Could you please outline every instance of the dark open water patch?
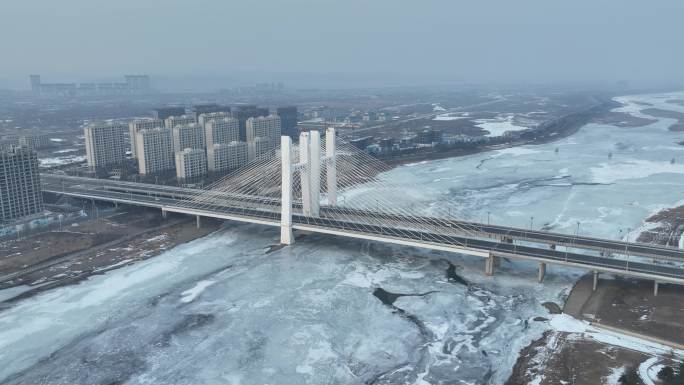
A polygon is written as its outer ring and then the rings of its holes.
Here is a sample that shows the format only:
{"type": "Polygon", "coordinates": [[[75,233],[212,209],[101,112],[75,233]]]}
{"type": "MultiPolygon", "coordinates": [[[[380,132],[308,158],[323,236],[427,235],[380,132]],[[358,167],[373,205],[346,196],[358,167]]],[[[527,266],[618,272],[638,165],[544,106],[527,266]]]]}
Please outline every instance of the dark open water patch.
{"type": "Polygon", "coordinates": [[[380,373],[365,383],[370,384],[381,384],[410,383],[414,382],[417,377],[417,373],[427,366],[430,359],[428,352],[428,342],[433,341],[435,337],[432,333],[416,315],[409,313],[393,304],[399,297],[423,297],[438,291],[430,291],[425,293],[413,294],[405,294],[388,292],[382,288],[377,288],[373,291],[373,295],[381,301],[386,306],[392,309],[394,313],[399,315],[416,326],[423,341],[417,349],[418,359],[414,362],[403,364],[398,367],[405,367],[410,370],[403,371],[397,370],[390,372],[380,373]]]}
{"type": "Polygon", "coordinates": [[[390,306],[394,306],[394,302],[399,298],[408,296],[413,297],[422,297],[436,292],[438,291],[430,291],[425,293],[419,294],[408,294],[392,293],[385,290],[381,288],[377,288],[373,291],[373,295],[379,299],[384,304],[390,306]]]}
{"type": "Polygon", "coordinates": [[[447,263],[449,263],[449,267],[448,267],[446,272],[446,276],[449,282],[453,282],[467,286],[469,286],[469,282],[467,281],[456,273],[456,265],[450,262],[447,263]]]}
{"type": "Polygon", "coordinates": [[[153,345],[157,347],[165,347],[169,346],[173,336],[183,334],[195,329],[198,329],[211,323],[215,320],[215,316],[212,314],[188,314],[182,318],[179,322],[175,323],[171,329],[163,332],[158,336],[157,340],[153,342],[153,345]]]}

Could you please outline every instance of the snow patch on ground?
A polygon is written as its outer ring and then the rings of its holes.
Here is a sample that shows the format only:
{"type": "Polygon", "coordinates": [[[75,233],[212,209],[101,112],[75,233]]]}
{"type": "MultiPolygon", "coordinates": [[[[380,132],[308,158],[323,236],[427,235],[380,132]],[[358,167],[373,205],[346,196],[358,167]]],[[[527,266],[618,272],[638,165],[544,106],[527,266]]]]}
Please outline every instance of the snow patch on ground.
{"type": "Polygon", "coordinates": [[[668,161],[663,161],[659,162],[655,161],[634,159],[618,163],[603,163],[595,167],[591,167],[590,170],[592,177],[592,182],[608,184],[623,180],[637,179],[646,178],[654,175],[667,173],[678,174],[684,174],[684,164],[672,164],[668,161]]]}
{"type": "Polygon", "coordinates": [[[607,385],[620,385],[619,380],[621,376],[625,373],[625,367],[621,367],[619,368],[612,368],[611,370],[611,374],[605,377],[604,380],[604,384],[607,385]]]}
{"type": "Polygon", "coordinates": [[[550,323],[551,327],[557,331],[581,335],[599,342],[649,354],[655,355],[664,354],[671,352],[679,356],[684,355],[684,350],[674,349],[669,346],[641,338],[623,334],[592,325],[585,321],[579,320],[567,314],[559,314],[552,316],[550,323]]]}
{"type": "Polygon", "coordinates": [[[194,300],[207,288],[217,282],[210,280],[203,280],[196,283],[194,287],[185,291],[181,293],[182,299],[181,297],[181,302],[186,303],[192,302],[194,300]]]}
{"type": "Polygon", "coordinates": [[[508,115],[492,119],[479,119],[475,120],[476,126],[481,128],[489,132],[486,136],[492,137],[504,135],[506,132],[527,130],[529,127],[519,126],[514,123],[514,115],[508,115]]]}
{"type": "Polygon", "coordinates": [[[505,155],[518,156],[529,155],[539,153],[541,153],[541,151],[532,148],[526,147],[509,147],[501,150],[497,150],[493,156],[493,157],[497,157],[505,155]]]}
{"type": "Polygon", "coordinates": [[[72,156],[59,157],[43,158],[39,158],[40,166],[45,167],[53,167],[68,164],[82,162],[86,160],[86,157],[81,155],[70,155],[72,156]]]}
{"type": "Polygon", "coordinates": [[[645,385],[655,385],[654,380],[657,379],[657,371],[655,374],[655,378],[651,376],[652,369],[658,361],[658,357],[651,357],[645,361],[640,364],[638,368],[638,372],[639,376],[645,385]]]}
{"type": "Polygon", "coordinates": [[[62,150],[54,151],[55,154],[60,154],[74,152],[80,151],[77,149],[64,149],[62,150]]]}
{"type": "Polygon", "coordinates": [[[438,115],[434,118],[431,120],[438,121],[448,121],[466,119],[468,118],[467,114],[465,117],[463,114],[451,113],[445,113],[447,114],[442,114],[438,115]]]}

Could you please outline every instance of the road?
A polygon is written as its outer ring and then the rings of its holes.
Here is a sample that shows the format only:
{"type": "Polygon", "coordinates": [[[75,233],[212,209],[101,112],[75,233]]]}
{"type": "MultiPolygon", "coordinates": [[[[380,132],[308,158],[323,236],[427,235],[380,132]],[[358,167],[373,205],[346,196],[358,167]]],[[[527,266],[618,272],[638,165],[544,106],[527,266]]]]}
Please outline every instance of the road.
{"type": "MultiPolygon", "coordinates": [[[[448,247],[478,256],[485,252],[495,256],[530,259],[542,262],[554,263],[684,284],[684,270],[672,263],[676,261],[684,263],[684,251],[668,247],[577,236],[452,220],[423,217],[419,218],[339,208],[322,208],[320,217],[303,216],[296,206],[293,215],[293,228],[365,239],[377,239],[392,243],[409,244],[427,248],[448,247]],[[430,231],[426,231],[426,222],[430,227],[430,231]]],[[[59,193],[76,197],[158,208],[162,210],[276,226],[280,226],[280,212],[273,207],[278,202],[272,198],[246,197],[228,195],[200,207],[193,204],[192,200],[201,190],[96,180],[85,178],[63,178],[51,175],[43,175],[44,191],[59,193]]]]}

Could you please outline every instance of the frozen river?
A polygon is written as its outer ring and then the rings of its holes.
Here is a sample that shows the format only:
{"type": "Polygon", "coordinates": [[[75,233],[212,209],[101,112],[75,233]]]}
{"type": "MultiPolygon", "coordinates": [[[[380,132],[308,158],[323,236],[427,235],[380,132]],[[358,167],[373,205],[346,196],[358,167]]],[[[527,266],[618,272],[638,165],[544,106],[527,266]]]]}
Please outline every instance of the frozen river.
{"type": "MultiPolygon", "coordinates": [[[[502,384],[508,376],[520,350],[550,327],[546,322],[532,320],[548,314],[541,304],[546,301],[561,302],[580,272],[551,268],[545,284],[536,284],[536,265],[520,262],[505,262],[494,278],[484,277],[482,260],[317,235],[300,238],[294,246],[268,253],[269,247],[279,241],[275,229],[243,225],[227,225],[216,233],[165,252],[160,256],[21,301],[0,313],[0,384],[306,384],[502,384]]],[[[505,224],[551,228],[563,232],[587,234],[615,238],[641,226],[643,219],[656,210],[684,200],[684,146],[677,145],[684,135],[666,130],[672,120],[660,119],[655,124],[637,128],[621,128],[605,125],[587,125],[573,136],[550,144],[520,147],[400,167],[382,176],[406,187],[409,199],[450,205],[459,217],[505,224]]],[[[666,103],[673,95],[627,97],[625,111],[637,114],[644,107],[631,102],[647,102],[661,108],[684,112],[684,107],[666,103]]]]}

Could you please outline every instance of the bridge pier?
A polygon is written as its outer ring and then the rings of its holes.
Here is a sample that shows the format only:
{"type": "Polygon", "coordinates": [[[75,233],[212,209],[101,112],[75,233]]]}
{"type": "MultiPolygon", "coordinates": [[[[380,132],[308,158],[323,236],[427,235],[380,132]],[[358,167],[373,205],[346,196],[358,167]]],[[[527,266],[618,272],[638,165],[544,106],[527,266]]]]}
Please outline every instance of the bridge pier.
{"type": "Polygon", "coordinates": [[[196,226],[199,230],[201,227],[201,217],[198,215],[196,215],[196,226]]]}
{"type": "Polygon", "coordinates": [[[161,210],[162,214],[162,218],[166,219],[168,216],[168,214],[166,210],[163,209],[161,210]]]}
{"type": "Polygon", "coordinates": [[[542,262],[543,263],[539,263],[538,280],[539,283],[542,283],[544,280],[546,272],[547,264],[542,262]]]}
{"type": "Polygon", "coordinates": [[[659,287],[659,283],[658,281],[654,281],[654,296],[658,296],[659,287]]]}
{"type": "Polygon", "coordinates": [[[599,276],[599,272],[598,271],[594,271],[593,274],[593,286],[592,290],[595,291],[596,291],[598,283],[599,276]]]}
{"type": "Polygon", "coordinates": [[[500,265],[500,263],[499,258],[490,254],[485,260],[485,274],[488,276],[493,276],[495,267],[500,265]]]}
{"type": "Polygon", "coordinates": [[[292,228],[292,161],[291,138],[288,136],[282,136],[281,139],[281,221],[281,244],[290,245],[294,243],[294,240],[292,228]]]}

